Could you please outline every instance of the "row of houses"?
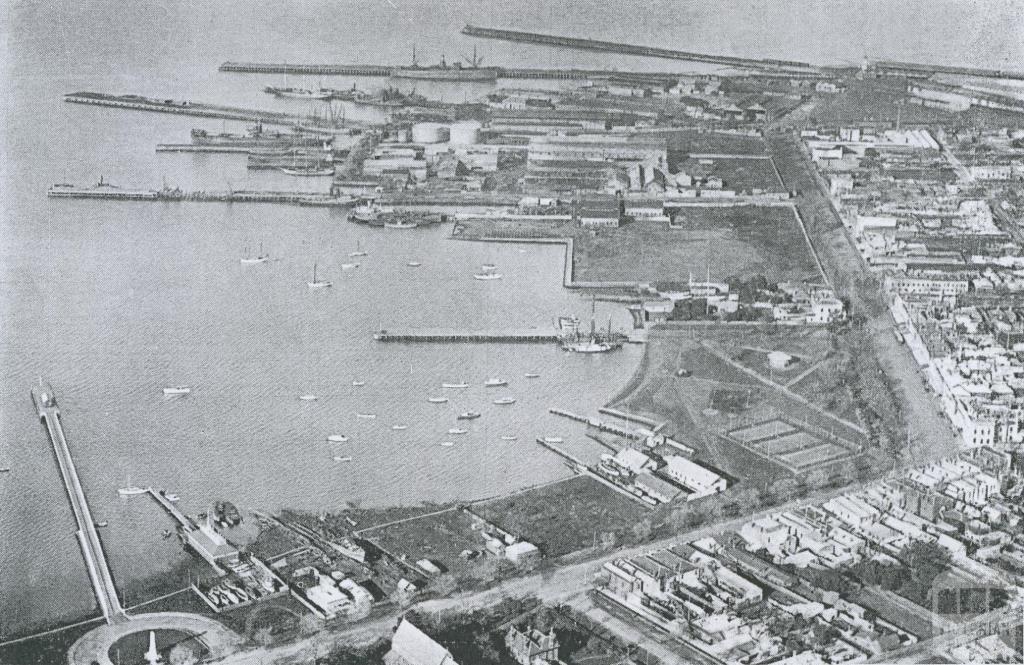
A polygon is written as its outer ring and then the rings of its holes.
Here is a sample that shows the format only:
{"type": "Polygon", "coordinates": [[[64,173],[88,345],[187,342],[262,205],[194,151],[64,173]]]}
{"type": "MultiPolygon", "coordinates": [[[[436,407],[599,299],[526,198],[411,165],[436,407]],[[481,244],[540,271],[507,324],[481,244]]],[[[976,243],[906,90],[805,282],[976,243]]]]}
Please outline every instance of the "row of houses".
{"type": "Polygon", "coordinates": [[[857,662],[897,646],[914,643],[916,638],[881,620],[869,617],[863,608],[835,596],[824,602],[789,591],[790,582],[766,573],[760,560],[715,539],[706,539],[604,564],[597,592],[648,622],[687,642],[691,648],[721,662],[811,664],[857,662]],[[835,638],[824,640],[819,637],[827,629],[835,638]]]}

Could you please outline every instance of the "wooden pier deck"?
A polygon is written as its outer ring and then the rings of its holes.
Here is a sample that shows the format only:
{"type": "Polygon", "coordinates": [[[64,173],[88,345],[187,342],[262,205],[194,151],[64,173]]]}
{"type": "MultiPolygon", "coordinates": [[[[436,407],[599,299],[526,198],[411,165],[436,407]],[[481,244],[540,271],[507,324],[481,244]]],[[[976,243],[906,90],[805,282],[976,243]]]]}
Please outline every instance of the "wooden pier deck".
{"type": "Polygon", "coordinates": [[[191,116],[262,123],[266,125],[278,125],[324,131],[345,131],[344,127],[327,118],[308,117],[280,112],[219,105],[183,100],[149,98],[137,95],[117,95],[85,91],[65,94],[64,101],[71,103],[111,107],[132,110],[166,113],[191,116]]]}
{"type": "Polygon", "coordinates": [[[374,339],[381,342],[389,342],[412,343],[420,342],[429,343],[548,343],[560,340],[558,332],[533,329],[517,330],[481,330],[477,331],[461,330],[444,330],[422,329],[420,330],[382,330],[374,335],[374,339]]]}

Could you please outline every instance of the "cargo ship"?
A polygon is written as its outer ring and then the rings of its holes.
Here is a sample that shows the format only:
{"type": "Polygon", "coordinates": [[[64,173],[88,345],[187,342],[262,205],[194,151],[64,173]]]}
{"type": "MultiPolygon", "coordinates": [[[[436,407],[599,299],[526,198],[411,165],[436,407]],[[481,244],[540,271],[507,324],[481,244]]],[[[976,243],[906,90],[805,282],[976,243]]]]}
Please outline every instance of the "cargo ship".
{"type": "Polygon", "coordinates": [[[94,187],[79,187],[71,184],[63,183],[54,184],[47,191],[47,196],[54,198],[88,198],[134,200],[153,200],[159,198],[159,192],[152,190],[141,190],[123,189],[104,181],[102,175],[99,181],[94,187]]]}
{"type": "Polygon", "coordinates": [[[326,100],[331,98],[333,91],[329,89],[321,88],[317,90],[311,90],[303,88],[266,86],[263,91],[278,97],[287,98],[313,100],[326,100]]]}
{"type": "Polygon", "coordinates": [[[322,146],[331,142],[333,138],[293,132],[289,133],[274,131],[265,131],[261,122],[249,128],[247,134],[239,134],[225,133],[212,134],[202,129],[191,129],[191,137],[193,145],[216,146],[248,147],[257,148],[312,147],[322,146]]]}
{"type": "Polygon", "coordinates": [[[412,65],[408,67],[397,68],[391,71],[391,79],[403,79],[452,82],[495,82],[498,76],[498,70],[494,68],[484,68],[480,66],[482,58],[477,57],[476,49],[474,48],[473,58],[467,58],[467,67],[457,61],[454,65],[448,65],[443,54],[439,64],[428,66],[420,66],[416,64],[415,57],[412,65]]]}
{"type": "Polygon", "coordinates": [[[356,94],[351,100],[354,105],[368,106],[382,108],[399,108],[407,106],[422,106],[427,104],[428,100],[422,95],[413,92],[405,93],[395,88],[386,88],[375,94],[356,94]]]}

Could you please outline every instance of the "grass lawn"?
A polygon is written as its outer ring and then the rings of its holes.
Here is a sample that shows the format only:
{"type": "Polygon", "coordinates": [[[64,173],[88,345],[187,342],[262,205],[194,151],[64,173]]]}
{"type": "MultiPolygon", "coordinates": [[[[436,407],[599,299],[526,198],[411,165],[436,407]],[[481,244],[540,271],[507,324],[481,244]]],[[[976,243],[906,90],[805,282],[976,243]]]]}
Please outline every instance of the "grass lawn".
{"type": "Polygon", "coordinates": [[[514,496],[474,505],[473,510],[489,521],[536,544],[549,557],[555,557],[591,547],[596,533],[599,541],[601,532],[631,526],[650,514],[647,508],[588,477],[581,476],[567,481],[514,496]]]}
{"type": "Polygon", "coordinates": [[[463,563],[458,555],[464,550],[482,550],[485,544],[478,532],[472,529],[472,520],[461,510],[457,509],[450,512],[414,520],[368,532],[364,537],[396,556],[406,555],[410,564],[424,557],[439,562],[450,570],[461,568],[463,563]]]}
{"type": "Polygon", "coordinates": [[[676,156],[682,158],[690,154],[730,154],[743,155],[762,154],[766,152],[766,146],[762,137],[682,129],[668,130],[653,132],[649,135],[666,139],[669,156],[670,170],[673,164],[672,157],[676,156]]]}
{"type": "Polygon", "coordinates": [[[677,214],[674,226],[653,222],[630,223],[616,229],[603,230],[596,235],[577,234],[574,250],[574,279],[580,281],[686,282],[689,272],[702,277],[709,266],[713,280],[722,280],[731,276],[748,277],[763,273],[771,281],[801,280],[820,281],[820,274],[798,223],[790,207],[685,207],[677,214]]]}
{"type": "Polygon", "coordinates": [[[690,159],[683,162],[680,168],[688,174],[695,177],[717,176],[721,178],[725,189],[742,192],[751,192],[756,189],[768,192],[781,192],[786,190],[769,159],[760,159],[727,158],[729,159],[714,159],[713,164],[701,164],[698,160],[690,159]]]}

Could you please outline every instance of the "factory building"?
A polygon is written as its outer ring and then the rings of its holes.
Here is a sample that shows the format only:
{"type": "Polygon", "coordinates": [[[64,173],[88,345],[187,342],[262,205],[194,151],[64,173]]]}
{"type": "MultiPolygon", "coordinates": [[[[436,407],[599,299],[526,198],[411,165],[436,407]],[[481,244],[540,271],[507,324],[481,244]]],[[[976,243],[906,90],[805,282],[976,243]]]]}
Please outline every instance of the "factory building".
{"type": "Polygon", "coordinates": [[[576,136],[538,136],[530,139],[527,156],[527,168],[524,184],[530,190],[559,191],[620,189],[624,183],[619,181],[619,169],[636,174],[637,182],[629,179],[628,188],[640,190],[654,180],[656,171],[667,171],[667,152],[665,140],[630,136],[585,134],[576,136]]]}

